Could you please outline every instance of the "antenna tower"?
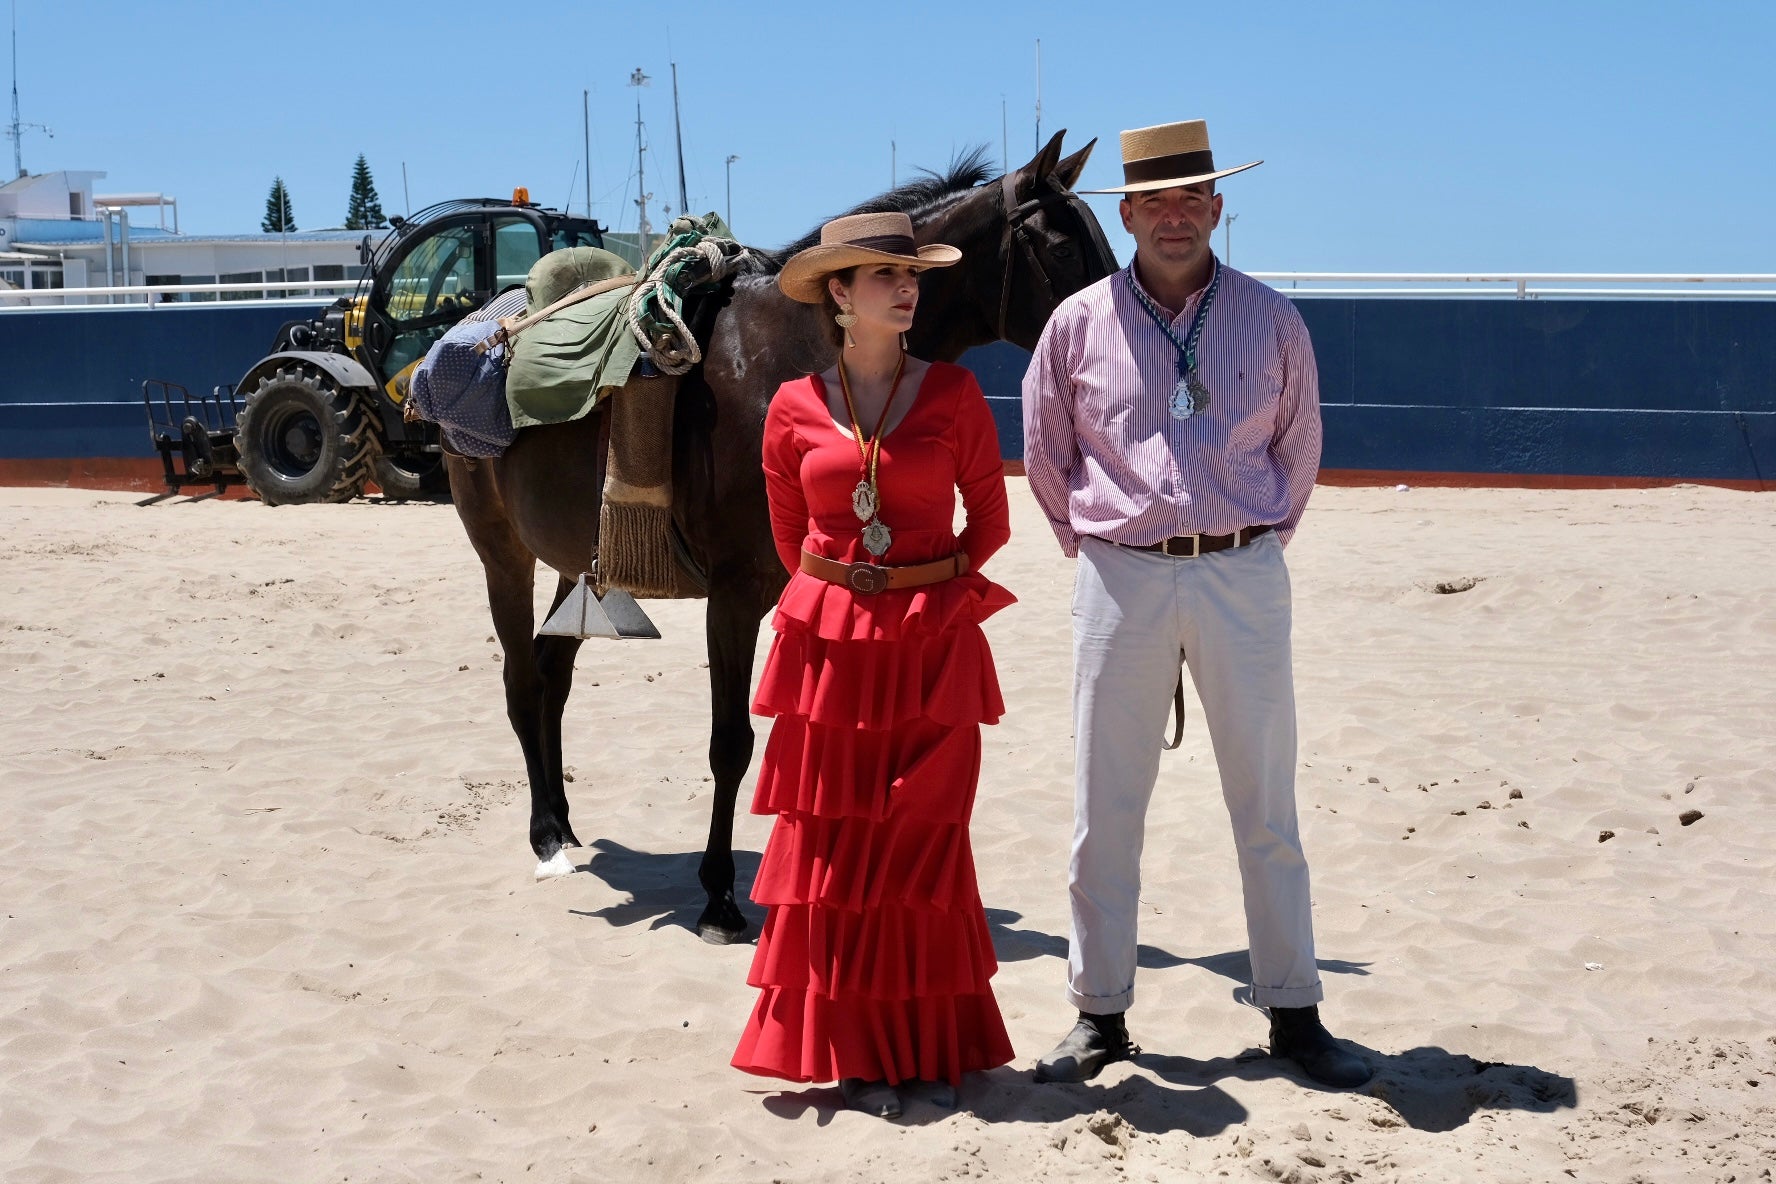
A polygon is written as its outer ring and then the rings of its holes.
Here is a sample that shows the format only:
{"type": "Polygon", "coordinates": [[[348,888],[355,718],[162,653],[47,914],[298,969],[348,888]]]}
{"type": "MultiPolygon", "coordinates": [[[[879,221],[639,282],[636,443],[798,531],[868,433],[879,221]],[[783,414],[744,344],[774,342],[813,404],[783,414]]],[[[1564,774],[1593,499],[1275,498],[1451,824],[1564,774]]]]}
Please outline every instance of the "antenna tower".
{"type": "Polygon", "coordinates": [[[25,123],[21,121],[18,89],[16,0],[14,0],[11,7],[12,19],[11,24],[12,76],[11,99],[11,120],[6,130],[7,136],[13,141],[15,174],[19,179],[27,176],[22,160],[22,136],[25,130],[40,130],[53,139],[53,130],[41,123],[25,123]]]}
{"type": "MultiPolygon", "coordinates": [[[[636,202],[639,209],[639,225],[638,230],[641,260],[644,271],[649,252],[650,226],[647,216],[647,205],[653,195],[645,190],[644,155],[645,151],[640,94],[638,88],[637,99],[637,119],[638,196],[636,202]]],[[[638,67],[632,72],[628,85],[639,88],[647,86],[651,79],[638,67]]]]}

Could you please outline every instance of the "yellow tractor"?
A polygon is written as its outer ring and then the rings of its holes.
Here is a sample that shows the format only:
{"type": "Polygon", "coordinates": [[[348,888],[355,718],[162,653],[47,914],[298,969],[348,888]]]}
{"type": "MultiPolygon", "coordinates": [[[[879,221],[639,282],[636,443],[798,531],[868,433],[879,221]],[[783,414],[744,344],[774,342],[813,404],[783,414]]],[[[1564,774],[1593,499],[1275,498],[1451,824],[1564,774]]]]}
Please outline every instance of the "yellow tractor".
{"type": "Polygon", "coordinates": [[[403,420],[402,411],[412,370],[444,331],[504,291],[523,284],[531,265],[547,252],[573,246],[604,246],[603,229],[596,221],[538,207],[521,188],[511,200],[462,199],[431,206],[408,219],[392,218],[393,231],[373,248],[368,235],[359,249],[366,271],[353,297],[341,297],[316,319],[289,322],[280,329],[271,350],[199,419],[187,416],[183,428],[156,428],[150,403],[151,433],[166,465],[169,483],[245,484],[270,505],[351,500],[372,481],[390,498],[441,496],[448,489],[435,425],[403,420]],[[175,473],[174,455],[183,456],[185,472],[175,473]]]}

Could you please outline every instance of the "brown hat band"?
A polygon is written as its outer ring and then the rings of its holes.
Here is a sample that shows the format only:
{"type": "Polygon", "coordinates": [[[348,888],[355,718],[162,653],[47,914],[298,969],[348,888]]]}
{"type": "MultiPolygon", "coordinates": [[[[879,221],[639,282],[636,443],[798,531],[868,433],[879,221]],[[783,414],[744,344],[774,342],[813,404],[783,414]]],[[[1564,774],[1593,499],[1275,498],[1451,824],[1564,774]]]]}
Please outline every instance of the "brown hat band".
{"type": "Polygon", "coordinates": [[[834,245],[838,245],[868,249],[886,253],[911,256],[916,254],[916,248],[913,240],[910,236],[898,235],[877,235],[848,239],[834,245]]]}
{"type": "Polygon", "coordinates": [[[1211,151],[1205,150],[1141,159],[1124,163],[1125,184],[1137,184],[1176,178],[1205,175],[1216,171],[1211,151]]]}

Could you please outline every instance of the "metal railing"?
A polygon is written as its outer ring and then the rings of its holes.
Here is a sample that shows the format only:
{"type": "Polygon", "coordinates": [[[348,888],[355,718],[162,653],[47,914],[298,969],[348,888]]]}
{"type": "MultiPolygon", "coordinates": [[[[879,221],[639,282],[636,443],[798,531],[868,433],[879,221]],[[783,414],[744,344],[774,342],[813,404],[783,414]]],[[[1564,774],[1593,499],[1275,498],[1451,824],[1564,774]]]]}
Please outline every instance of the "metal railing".
{"type": "Polygon", "coordinates": [[[1453,296],[1528,299],[1559,298],[1695,298],[1776,299],[1776,273],[1433,273],[1251,272],[1252,277],[1292,296],[1453,296]]]}
{"type": "Polygon", "coordinates": [[[70,288],[44,288],[22,289],[0,288],[0,312],[26,307],[33,309],[115,307],[179,308],[215,303],[224,293],[256,295],[260,298],[227,302],[245,305],[285,304],[312,304],[317,300],[328,300],[341,291],[354,290],[361,282],[357,278],[334,280],[307,279],[233,283],[122,285],[70,288]],[[211,296],[201,301],[177,299],[180,294],[211,296]],[[174,298],[153,299],[157,296],[174,298]]]}
{"type": "MultiPolygon", "coordinates": [[[[1530,299],[1591,298],[1684,298],[1776,299],[1776,273],[1444,273],[1254,272],[1250,276],[1292,296],[1443,296],[1530,299]]],[[[0,313],[15,308],[104,307],[125,304],[139,307],[172,308],[210,302],[223,294],[256,295],[260,299],[239,301],[246,304],[310,303],[358,287],[359,279],[282,281],[21,289],[0,288],[0,313]],[[211,297],[199,302],[177,299],[183,294],[211,297]]]]}

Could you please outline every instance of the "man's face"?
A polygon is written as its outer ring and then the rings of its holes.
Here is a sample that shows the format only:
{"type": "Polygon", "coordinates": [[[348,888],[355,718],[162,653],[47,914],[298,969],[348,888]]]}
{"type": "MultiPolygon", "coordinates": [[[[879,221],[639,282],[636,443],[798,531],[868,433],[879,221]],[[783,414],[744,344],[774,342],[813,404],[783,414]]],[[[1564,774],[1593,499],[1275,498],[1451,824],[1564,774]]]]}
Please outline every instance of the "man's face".
{"type": "Polygon", "coordinates": [[[1162,266],[1184,268],[1203,263],[1210,251],[1210,235],[1219,222],[1223,203],[1222,196],[1212,192],[1213,182],[1201,182],[1196,184],[1128,194],[1119,204],[1123,227],[1136,240],[1137,250],[1143,259],[1162,266]]]}

